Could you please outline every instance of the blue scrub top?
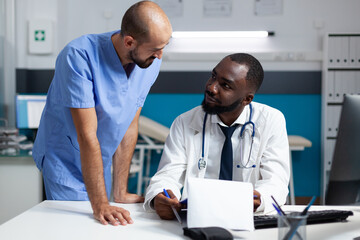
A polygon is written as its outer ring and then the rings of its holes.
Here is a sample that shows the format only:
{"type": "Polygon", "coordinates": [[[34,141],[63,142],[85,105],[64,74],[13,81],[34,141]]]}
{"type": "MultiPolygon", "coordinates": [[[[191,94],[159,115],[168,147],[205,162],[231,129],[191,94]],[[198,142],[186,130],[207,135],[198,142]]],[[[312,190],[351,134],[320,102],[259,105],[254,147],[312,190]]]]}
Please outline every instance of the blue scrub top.
{"type": "MultiPolygon", "coordinates": [[[[111,190],[111,173],[112,157],[134,117],[139,107],[143,106],[146,97],[159,72],[161,60],[155,59],[151,66],[146,69],[135,67],[128,78],[112,43],[111,36],[117,32],[109,32],[109,33],[86,35],[71,41],[60,53],[56,61],[55,74],[48,92],[46,104],[41,119],[33,150],[33,157],[37,166],[42,172],[44,177],[56,183],[81,191],[85,190],[81,169],[80,154],[76,131],[69,108],[90,108],[95,107],[98,123],[97,136],[100,144],[104,170],[104,176],[108,198],[111,190]]],[[[88,200],[86,199],[68,199],[72,200],[88,200]]]]}

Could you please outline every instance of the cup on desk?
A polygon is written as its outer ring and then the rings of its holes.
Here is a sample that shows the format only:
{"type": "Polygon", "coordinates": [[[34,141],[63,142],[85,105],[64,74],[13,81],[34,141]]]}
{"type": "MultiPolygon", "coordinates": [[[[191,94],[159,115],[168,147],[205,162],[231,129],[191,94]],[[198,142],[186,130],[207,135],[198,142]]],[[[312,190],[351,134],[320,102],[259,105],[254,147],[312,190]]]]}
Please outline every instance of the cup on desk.
{"type": "Polygon", "coordinates": [[[281,240],[306,240],[306,226],[307,216],[309,215],[301,215],[300,213],[295,212],[288,214],[285,216],[282,215],[278,217],[278,239],[281,240]]]}

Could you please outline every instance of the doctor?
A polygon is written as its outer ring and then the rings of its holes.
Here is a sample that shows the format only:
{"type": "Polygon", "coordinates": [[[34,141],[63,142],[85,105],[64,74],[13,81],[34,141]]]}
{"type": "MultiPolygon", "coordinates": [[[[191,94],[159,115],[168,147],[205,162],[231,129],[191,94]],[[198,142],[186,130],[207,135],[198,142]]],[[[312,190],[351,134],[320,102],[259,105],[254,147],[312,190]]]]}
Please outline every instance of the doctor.
{"type": "Polygon", "coordinates": [[[262,211],[267,212],[273,210],[271,196],[275,197],[280,204],[284,204],[288,193],[289,173],[289,147],[284,116],[280,111],[265,105],[252,101],[263,80],[264,73],[260,62],[249,54],[237,53],[225,57],[213,70],[205,88],[205,96],[201,105],[177,117],[171,127],[159,166],[158,171],[151,180],[145,197],[144,210],[155,210],[162,219],[173,219],[174,215],[170,206],[180,209],[181,205],[178,199],[187,199],[187,191],[185,182],[192,177],[230,180],[248,182],[252,183],[254,188],[254,211],[258,212],[262,211]],[[165,187],[172,199],[167,198],[163,193],[165,187]],[[225,134],[230,128],[233,133],[226,139],[225,134]],[[179,192],[184,186],[183,193],[179,192]]]}

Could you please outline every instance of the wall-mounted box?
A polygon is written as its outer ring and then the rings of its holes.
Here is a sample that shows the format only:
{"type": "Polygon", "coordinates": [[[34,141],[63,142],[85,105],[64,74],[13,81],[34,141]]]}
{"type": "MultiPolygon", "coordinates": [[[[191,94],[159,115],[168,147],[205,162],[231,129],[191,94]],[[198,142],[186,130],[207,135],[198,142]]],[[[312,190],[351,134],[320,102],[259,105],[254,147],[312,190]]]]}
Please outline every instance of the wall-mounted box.
{"type": "Polygon", "coordinates": [[[43,19],[33,19],[35,20],[30,20],[28,23],[28,48],[30,54],[51,54],[53,51],[53,24],[51,20],[43,19]]]}

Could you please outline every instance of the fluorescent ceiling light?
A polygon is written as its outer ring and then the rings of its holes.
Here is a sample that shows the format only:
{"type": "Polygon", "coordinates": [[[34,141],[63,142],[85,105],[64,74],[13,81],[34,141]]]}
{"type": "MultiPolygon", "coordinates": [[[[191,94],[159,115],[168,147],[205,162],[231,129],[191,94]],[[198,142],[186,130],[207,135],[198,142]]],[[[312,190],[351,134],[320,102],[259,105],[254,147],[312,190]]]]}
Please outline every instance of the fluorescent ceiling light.
{"type": "Polygon", "coordinates": [[[262,31],[174,31],[172,35],[173,38],[263,38],[274,35],[274,32],[262,31]]]}

